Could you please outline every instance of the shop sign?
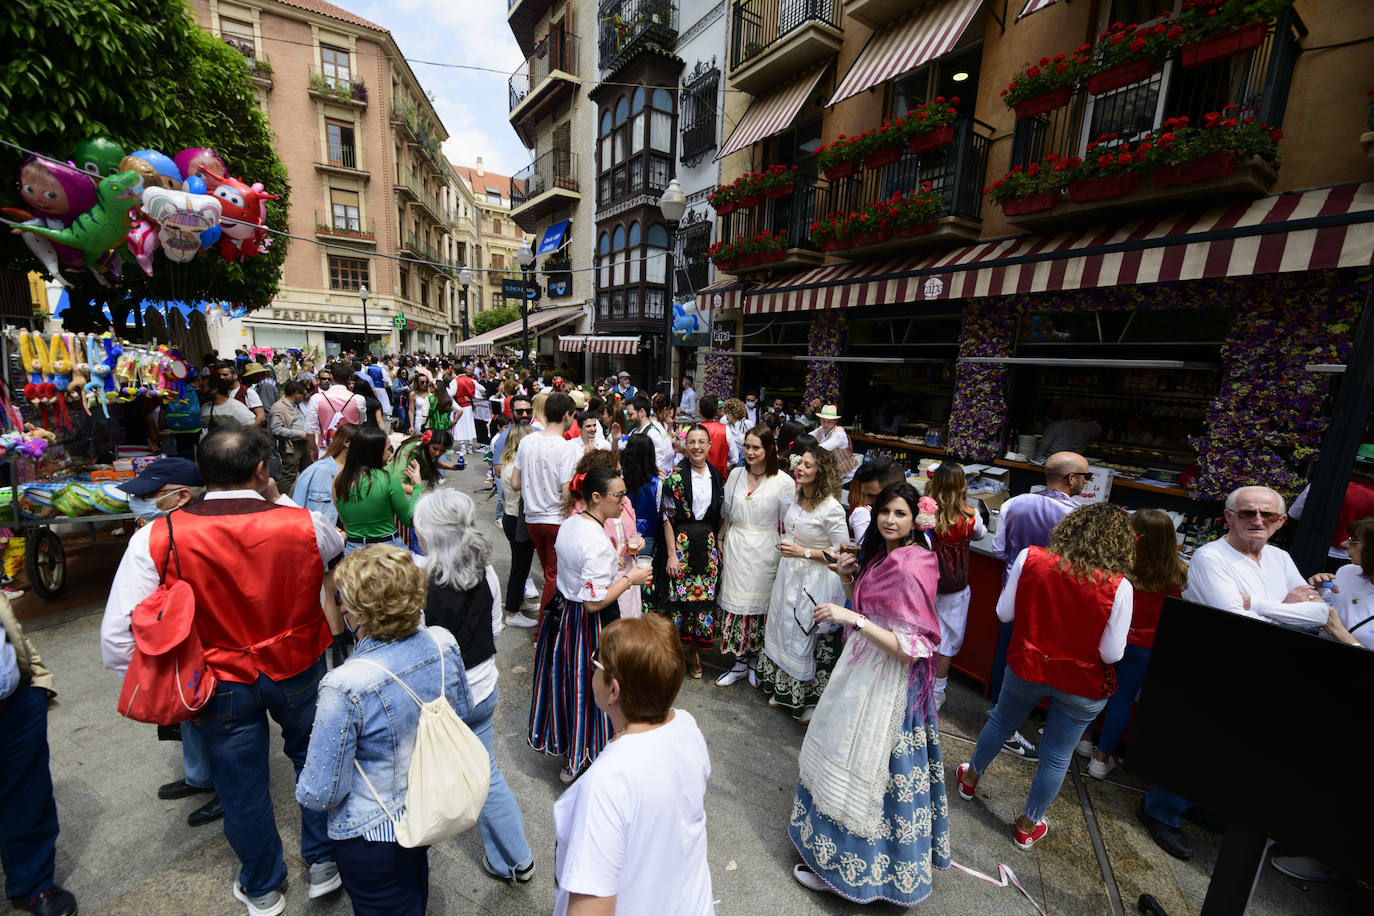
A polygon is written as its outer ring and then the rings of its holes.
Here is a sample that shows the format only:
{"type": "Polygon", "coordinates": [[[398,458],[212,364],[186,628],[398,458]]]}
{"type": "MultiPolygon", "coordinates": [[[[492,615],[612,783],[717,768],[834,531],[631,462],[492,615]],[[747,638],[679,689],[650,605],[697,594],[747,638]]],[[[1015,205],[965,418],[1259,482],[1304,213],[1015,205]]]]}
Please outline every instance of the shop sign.
{"type": "Polygon", "coordinates": [[[712,346],[716,349],[732,349],[732,345],[735,334],[735,321],[717,321],[714,326],[712,334],[712,346]]]}
{"type": "Polygon", "coordinates": [[[1108,502],[1114,473],[1111,468],[1090,465],[1089,470],[1093,477],[1086,482],[1082,491],[1074,499],[1082,505],[1108,502]]]}
{"type": "Polygon", "coordinates": [[[330,324],[358,324],[353,314],[348,312],[319,311],[273,308],[272,313],[273,320],[290,321],[301,323],[330,324]]]}
{"type": "Polygon", "coordinates": [[[945,287],[945,281],[939,277],[930,277],[924,282],[923,289],[924,298],[929,299],[934,299],[939,298],[943,295],[945,287]]]}
{"type": "Polygon", "coordinates": [[[510,298],[523,299],[534,301],[540,299],[540,290],[538,285],[533,283],[526,283],[522,280],[502,279],[502,296],[510,298]]]}

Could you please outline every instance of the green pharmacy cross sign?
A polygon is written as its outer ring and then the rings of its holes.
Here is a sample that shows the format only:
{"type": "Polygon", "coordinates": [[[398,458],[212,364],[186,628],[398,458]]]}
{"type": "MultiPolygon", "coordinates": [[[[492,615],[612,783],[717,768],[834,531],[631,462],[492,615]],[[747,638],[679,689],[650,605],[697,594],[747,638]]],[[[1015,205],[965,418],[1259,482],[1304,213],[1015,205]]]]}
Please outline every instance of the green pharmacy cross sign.
{"type": "Polygon", "coordinates": [[[398,330],[404,329],[407,320],[404,314],[399,312],[393,317],[392,322],[393,326],[398,330]]]}

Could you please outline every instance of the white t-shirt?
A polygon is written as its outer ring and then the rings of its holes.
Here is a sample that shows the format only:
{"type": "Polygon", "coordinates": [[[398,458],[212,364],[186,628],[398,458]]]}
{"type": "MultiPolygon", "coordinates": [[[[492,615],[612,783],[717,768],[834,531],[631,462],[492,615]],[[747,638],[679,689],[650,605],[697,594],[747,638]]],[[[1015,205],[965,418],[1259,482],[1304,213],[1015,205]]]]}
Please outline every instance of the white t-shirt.
{"type": "Polygon", "coordinates": [[[1250,617],[1298,627],[1322,626],[1328,618],[1328,608],[1322,600],[1284,604],[1283,600],[1291,590],[1306,581],[1287,552],[1266,543],[1257,563],[1234,548],[1224,537],[1197,548],[1190,564],[1184,599],[1250,617]],[[1245,609],[1243,596],[1249,596],[1250,606],[1245,609]]]}
{"type": "Polygon", "coordinates": [[[657,421],[652,421],[641,431],[649,437],[654,447],[656,464],[661,474],[670,473],[676,462],[677,457],[667,433],[657,421]]]}
{"type": "MultiPolygon", "coordinates": [[[[254,409],[262,408],[263,406],[260,396],[254,386],[247,386],[246,391],[246,406],[250,411],[254,409]]],[[[237,392],[239,387],[245,387],[240,384],[229,392],[229,397],[234,400],[237,400],[237,392]]]]}
{"type": "Polygon", "coordinates": [[[691,483],[692,491],[692,514],[694,518],[700,519],[704,517],[709,509],[712,497],[712,487],[710,470],[709,465],[699,471],[688,468],[693,478],[691,483]]]}
{"type": "Polygon", "coordinates": [[[554,916],[566,914],[571,893],[617,898],[615,912],[621,916],[710,916],[715,913],[708,862],[704,795],[711,768],[707,746],[694,718],[679,708],[665,725],[646,732],[624,735],[610,742],[580,779],[567,789],[554,807],[556,842],[555,874],[558,890],[554,916]]]}
{"type": "Polygon", "coordinates": [[[871,524],[872,518],[872,510],[870,506],[857,506],[851,510],[848,521],[851,535],[856,543],[861,544],[865,534],[871,524]]]}
{"type": "Polygon", "coordinates": [[[555,548],[557,572],[556,581],[559,591],[566,599],[581,602],[605,600],[605,593],[619,577],[619,560],[616,548],[604,528],[580,513],[570,517],[562,523],[555,541],[555,548]]]}
{"type": "MultiPolygon", "coordinates": [[[[819,445],[826,450],[835,451],[850,447],[850,440],[844,429],[837,424],[829,434],[825,433],[824,427],[818,427],[809,433],[817,439],[819,445]]],[[[847,484],[851,481],[858,467],[857,465],[842,477],[842,484],[847,484]]]]}
{"type": "Polygon", "coordinates": [[[251,426],[256,422],[256,418],[251,409],[232,397],[222,404],[216,405],[207,400],[202,403],[202,426],[204,431],[208,433],[212,425],[212,418],[215,425],[232,422],[247,426],[251,426]]]}
{"type": "MultiPolygon", "coordinates": [[[[347,389],[340,385],[334,385],[327,391],[317,391],[307,402],[305,408],[305,433],[310,434],[317,434],[321,431],[320,420],[320,404],[327,400],[331,406],[332,412],[331,417],[345,410],[349,401],[339,394],[347,394],[347,389]]],[[[357,411],[358,423],[367,421],[366,401],[361,394],[354,394],[350,397],[357,411]]],[[[344,422],[344,418],[339,418],[339,423],[344,422]]],[[[321,455],[325,450],[321,448],[321,455]]]]}
{"type": "MultiPolygon", "coordinates": [[[[1364,574],[1361,566],[1352,563],[1341,567],[1336,573],[1334,582],[1338,590],[1333,596],[1336,610],[1347,630],[1374,615],[1374,584],[1364,574]]],[[[1374,620],[1351,632],[1367,649],[1374,649],[1374,620]]]]}
{"type": "Polygon", "coordinates": [[[514,465],[520,474],[521,496],[527,524],[558,524],[563,520],[562,499],[562,486],[572,478],[583,451],[581,440],[565,440],[559,435],[546,435],[542,434],[529,435],[519,443],[514,465]]]}

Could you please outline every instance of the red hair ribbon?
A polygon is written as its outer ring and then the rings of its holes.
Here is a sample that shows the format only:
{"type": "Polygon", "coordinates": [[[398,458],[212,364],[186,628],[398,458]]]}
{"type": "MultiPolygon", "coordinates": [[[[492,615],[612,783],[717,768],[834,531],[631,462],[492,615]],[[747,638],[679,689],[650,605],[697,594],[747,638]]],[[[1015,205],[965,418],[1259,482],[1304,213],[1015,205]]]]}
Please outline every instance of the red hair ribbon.
{"type": "Polygon", "coordinates": [[[574,476],[570,483],[570,491],[581,496],[582,492],[582,486],[585,480],[585,473],[579,473],[574,476]]]}
{"type": "Polygon", "coordinates": [[[421,436],[420,440],[423,445],[428,445],[432,438],[432,430],[425,430],[421,436]]]}

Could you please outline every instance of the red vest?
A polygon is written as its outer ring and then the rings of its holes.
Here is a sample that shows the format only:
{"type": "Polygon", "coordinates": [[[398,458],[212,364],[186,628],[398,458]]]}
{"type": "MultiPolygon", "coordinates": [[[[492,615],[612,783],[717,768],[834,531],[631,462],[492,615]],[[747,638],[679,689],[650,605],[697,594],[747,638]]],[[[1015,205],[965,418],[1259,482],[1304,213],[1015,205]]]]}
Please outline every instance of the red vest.
{"type": "MultiPolygon", "coordinates": [[[[177,558],[167,566],[166,582],[184,579],[192,588],[196,601],[196,625],[208,664],[220,680],[253,684],[261,674],[278,681],[300,673],[317,661],[332,640],[320,601],[323,567],[310,514],[306,509],[280,506],[254,499],[205,500],[176,511],[172,523],[177,558]]],[[[160,569],[168,552],[167,522],[153,522],[149,551],[160,569]]]]}
{"type": "Polygon", "coordinates": [[[1027,554],[1016,589],[1014,627],[1006,661],[1017,676],[1028,682],[1048,684],[1069,693],[1095,700],[1106,696],[1107,666],[1100,660],[1099,645],[1111,613],[1116,590],[1123,576],[1115,574],[1102,583],[1082,582],[1057,569],[1059,557],[1033,545],[1027,554]]]}
{"type": "Polygon", "coordinates": [[[724,477],[728,477],[729,473],[728,459],[729,453],[728,431],[724,424],[717,421],[702,421],[700,425],[706,429],[710,440],[710,444],[707,455],[707,461],[717,469],[724,477]]]}
{"type": "MultiPolygon", "coordinates": [[[[1133,603],[1132,622],[1127,639],[1128,644],[1148,649],[1152,647],[1162,610],[1162,604],[1166,595],[1162,593],[1144,592],[1138,589],[1133,592],[1133,603]]],[[[1181,596],[1179,591],[1168,593],[1175,597],[1181,596]]]]}
{"type": "Polygon", "coordinates": [[[1347,536],[1347,527],[1352,522],[1369,515],[1374,515],[1374,483],[1360,477],[1352,477],[1348,483],[1340,514],[1332,536],[1331,547],[1343,549],[1342,545],[1347,536]]]}

